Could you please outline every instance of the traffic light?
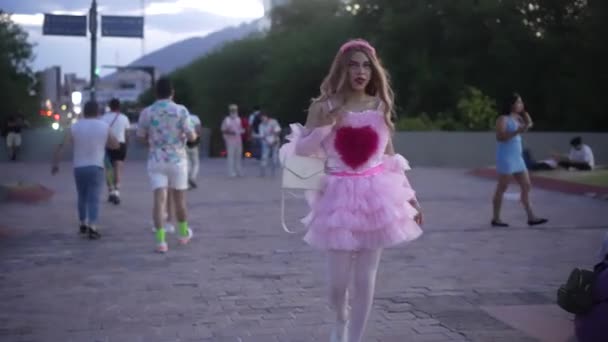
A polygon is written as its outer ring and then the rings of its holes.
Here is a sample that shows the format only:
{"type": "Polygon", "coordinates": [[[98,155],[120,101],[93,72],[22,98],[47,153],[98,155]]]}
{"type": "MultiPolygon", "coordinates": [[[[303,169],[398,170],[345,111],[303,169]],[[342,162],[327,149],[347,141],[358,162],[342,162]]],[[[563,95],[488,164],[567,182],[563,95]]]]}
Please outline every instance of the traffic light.
{"type": "Polygon", "coordinates": [[[100,69],[101,68],[97,67],[95,69],[95,76],[99,77],[100,75],[100,69]]]}
{"type": "Polygon", "coordinates": [[[55,121],[59,121],[60,119],[60,115],[59,114],[55,114],[53,117],[55,121]]]}

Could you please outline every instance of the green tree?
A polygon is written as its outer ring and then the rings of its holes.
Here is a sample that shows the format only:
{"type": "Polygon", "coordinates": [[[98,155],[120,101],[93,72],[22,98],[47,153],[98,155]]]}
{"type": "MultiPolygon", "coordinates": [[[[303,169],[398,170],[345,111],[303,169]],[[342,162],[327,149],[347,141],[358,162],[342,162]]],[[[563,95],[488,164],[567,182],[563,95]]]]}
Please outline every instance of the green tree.
{"type": "Polygon", "coordinates": [[[494,100],[485,95],[478,89],[474,87],[468,87],[463,91],[463,95],[456,105],[459,113],[459,121],[463,123],[467,129],[474,130],[488,130],[493,127],[498,115],[496,108],[496,104],[494,100]]]}
{"type": "MultiPolygon", "coordinates": [[[[300,26],[295,25],[288,29],[281,28],[277,31],[272,31],[263,42],[268,48],[264,51],[267,64],[262,73],[258,75],[259,85],[258,91],[259,98],[265,109],[278,118],[284,123],[304,120],[306,116],[306,111],[310,104],[311,99],[319,95],[319,87],[324,77],[328,72],[335,54],[343,42],[357,35],[350,17],[340,15],[339,1],[315,0],[299,0],[290,5],[294,7],[288,19],[300,23],[309,18],[308,24],[300,26]]],[[[275,17],[282,12],[275,12],[275,17]]]]}
{"type": "Polygon", "coordinates": [[[608,117],[601,102],[603,86],[608,82],[608,73],[604,62],[608,57],[608,46],[604,42],[608,23],[606,2],[587,0],[424,0],[291,0],[288,5],[276,8],[272,14],[272,27],[269,33],[227,44],[221,49],[198,60],[173,74],[181,89],[177,95],[178,100],[190,106],[216,132],[227,104],[233,102],[241,105],[243,115],[248,113],[248,107],[258,104],[284,124],[295,121],[303,122],[310,99],[318,94],[318,87],[340,45],[348,39],[358,37],[369,40],[374,45],[391,75],[392,86],[395,90],[399,129],[481,130],[490,128],[497,114],[494,99],[501,99],[514,91],[521,93],[534,119],[536,128],[546,130],[608,130],[608,117]],[[476,89],[467,89],[465,85],[475,85],[476,89]]]}
{"type": "Polygon", "coordinates": [[[28,35],[23,29],[12,21],[10,15],[0,10],[0,116],[3,122],[6,117],[20,113],[28,117],[35,115],[36,111],[37,101],[34,95],[35,91],[35,78],[30,66],[33,58],[32,45],[27,41],[28,35]]]}
{"type": "Polygon", "coordinates": [[[515,90],[521,93],[534,116],[537,128],[548,129],[587,130],[608,129],[599,91],[608,74],[605,67],[606,45],[600,42],[605,36],[607,24],[605,2],[589,0],[457,0],[450,1],[434,0],[423,1],[409,0],[351,0],[350,4],[359,4],[361,11],[354,16],[358,26],[363,27],[377,45],[393,77],[398,106],[407,114],[427,112],[433,120],[437,120],[437,113],[454,111],[464,84],[476,84],[483,93],[493,98],[501,98],[515,90]]]}
{"type": "Polygon", "coordinates": [[[344,4],[342,0],[291,0],[288,5],[279,6],[273,9],[271,14],[272,30],[275,34],[287,31],[293,31],[305,28],[309,28],[312,24],[320,23],[327,20],[331,20],[336,17],[344,14],[344,4]]]}

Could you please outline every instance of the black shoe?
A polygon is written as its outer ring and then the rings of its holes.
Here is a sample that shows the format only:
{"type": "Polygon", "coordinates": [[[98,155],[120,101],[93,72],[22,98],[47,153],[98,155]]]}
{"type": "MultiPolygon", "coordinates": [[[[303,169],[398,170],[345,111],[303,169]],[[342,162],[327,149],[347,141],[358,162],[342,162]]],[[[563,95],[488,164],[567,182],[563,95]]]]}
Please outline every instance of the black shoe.
{"type": "Polygon", "coordinates": [[[548,219],[542,218],[537,218],[533,220],[529,220],[528,223],[529,226],[534,226],[543,224],[548,222],[548,219]]]}
{"type": "Polygon", "coordinates": [[[491,223],[492,226],[495,227],[509,227],[509,224],[505,223],[501,221],[496,220],[492,220],[491,223]]]}
{"type": "Polygon", "coordinates": [[[90,240],[94,240],[99,239],[101,238],[101,234],[95,229],[90,227],[88,229],[88,237],[90,240]]]}
{"type": "Polygon", "coordinates": [[[197,188],[197,184],[192,180],[189,180],[188,182],[189,186],[191,189],[195,189],[197,188]]]}
{"type": "Polygon", "coordinates": [[[120,204],[120,198],[114,194],[110,194],[108,198],[108,202],[113,204],[116,205],[120,204]]]}
{"type": "Polygon", "coordinates": [[[82,224],[81,224],[79,228],[80,234],[86,234],[88,231],[88,227],[86,225],[82,224]]]}

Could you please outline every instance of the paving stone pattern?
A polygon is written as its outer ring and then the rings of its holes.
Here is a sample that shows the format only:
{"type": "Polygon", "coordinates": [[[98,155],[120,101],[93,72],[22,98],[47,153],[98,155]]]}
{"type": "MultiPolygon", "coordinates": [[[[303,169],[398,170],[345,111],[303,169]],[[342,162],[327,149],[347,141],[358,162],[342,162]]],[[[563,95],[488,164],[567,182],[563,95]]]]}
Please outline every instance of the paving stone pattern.
{"type": "MultiPolygon", "coordinates": [[[[307,247],[300,234],[290,235],[282,232],[279,222],[279,179],[259,178],[253,161],[245,164],[250,175],[240,179],[227,179],[223,160],[204,160],[198,189],[189,192],[189,216],[195,236],[191,244],[180,248],[172,235],[168,255],[155,255],[151,225],[151,199],[144,162],[128,162],[123,187],[123,204],[117,207],[104,202],[101,215],[102,240],[94,242],[79,238],[77,233],[74,185],[70,165],[66,163],[57,177],[50,176],[49,164],[0,164],[3,181],[38,181],[57,192],[50,201],[33,205],[0,203],[0,341],[23,342],[29,341],[74,342],[110,341],[125,342],[205,341],[278,342],[327,341],[333,318],[326,301],[324,254],[307,247]]],[[[396,342],[501,341],[525,342],[534,340],[481,310],[482,305],[552,304],[555,291],[573,266],[591,266],[607,225],[608,202],[538,190],[532,194],[537,212],[552,219],[549,225],[533,229],[526,226],[523,212],[516,201],[505,201],[504,219],[513,225],[506,230],[488,227],[493,182],[466,175],[466,170],[415,169],[410,176],[425,210],[426,223],[423,237],[409,245],[385,251],[379,273],[376,297],[366,341],[396,342]]],[[[302,198],[289,198],[287,212],[290,226],[301,229],[297,220],[307,212],[302,198]]]]}

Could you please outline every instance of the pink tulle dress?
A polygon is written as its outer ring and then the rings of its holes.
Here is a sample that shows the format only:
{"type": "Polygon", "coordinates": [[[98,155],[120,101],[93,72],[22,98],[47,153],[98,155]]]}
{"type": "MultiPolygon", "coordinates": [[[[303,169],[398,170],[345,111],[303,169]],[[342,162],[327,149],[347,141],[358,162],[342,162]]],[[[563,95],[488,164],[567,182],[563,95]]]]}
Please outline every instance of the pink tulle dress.
{"type": "Polygon", "coordinates": [[[362,112],[349,112],[344,114],[339,124],[321,127],[308,131],[299,124],[291,125],[292,134],[287,138],[291,141],[282,147],[281,154],[294,153],[307,156],[315,155],[326,157],[326,173],[321,191],[308,191],[306,195],[312,211],[301,221],[309,228],[304,239],[311,246],[325,250],[348,250],[375,249],[389,247],[418,238],[422,234],[422,230],[414,220],[417,210],[407,202],[415,197],[415,193],[405,175],[405,171],[410,169],[408,163],[402,155],[386,156],[385,151],[390,138],[390,132],[384,120],[383,113],[378,110],[367,110],[362,112]]]}

